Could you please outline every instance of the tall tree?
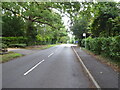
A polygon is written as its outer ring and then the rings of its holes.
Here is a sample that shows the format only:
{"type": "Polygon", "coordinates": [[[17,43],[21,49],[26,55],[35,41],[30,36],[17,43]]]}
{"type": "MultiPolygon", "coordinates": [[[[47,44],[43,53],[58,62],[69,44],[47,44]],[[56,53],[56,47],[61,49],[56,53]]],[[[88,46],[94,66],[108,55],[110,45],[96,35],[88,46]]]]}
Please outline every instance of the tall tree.
{"type": "MultiPolygon", "coordinates": [[[[95,5],[95,10],[97,10],[97,14],[95,16],[93,21],[91,25],[91,31],[93,34],[93,35],[97,37],[102,36],[108,37],[109,36],[114,36],[118,35],[117,32],[119,32],[112,29],[114,28],[116,28],[114,27],[119,28],[115,26],[117,25],[113,24],[116,22],[120,22],[115,20],[117,19],[115,18],[120,17],[119,15],[120,13],[120,7],[119,9],[120,5],[119,3],[111,2],[101,2],[95,5]]],[[[119,24],[117,23],[116,24],[119,26],[119,24]]]]}
{"type": "Polygon", "coordinates": [[[26,25],[26,36],[28,39],[28,45],[30,41],[30,44],[34,42],[35,44],[36,40],[36,38],[35,40],[37,31],[36,25],[42,26],[45,25],[52,27],[50,28],[56,30],[58,33],[61,27],[62,28],[61,26],[63,26],[63,23],[61,21],[61,16],[57,13],[53,11],[53,8],[57,6],[57,4],[55,4],[48,2],[24,2],[26,3],[20,2],[14,2],[8,3],[4,2],[2,6],[4,14],[7,14],[9,16],[17,16],[22,18],[26,23],[25,27],[26,25]]]}

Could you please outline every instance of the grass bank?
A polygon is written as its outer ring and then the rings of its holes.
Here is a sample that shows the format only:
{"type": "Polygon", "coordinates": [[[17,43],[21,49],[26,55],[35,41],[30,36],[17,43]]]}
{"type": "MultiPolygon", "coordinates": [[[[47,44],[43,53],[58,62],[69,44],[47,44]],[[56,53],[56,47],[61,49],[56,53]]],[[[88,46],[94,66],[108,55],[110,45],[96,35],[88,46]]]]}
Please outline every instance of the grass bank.
{"type": "Polygon", "coordinates": [[[119,62],[112,60],[109,58],[102,55],[97,55],[95,54],[91,51],[84,48],[81,48],[82,50],[91,55],[101,62],[113,68],[115,71],[120,72],[119,68],[117,67],[120,67],[120,62],[119,62]]]}
{"type": "Polygon", "coordinates": [[[6,54],[0,55],[0,63],[3,63],[11,60],[15,58],[23,56],[24,55],[17,53],[13,52],[9,52],[6,54]]]}
{"type": "Polygon", "coordinates": [[[25,49],[35,49],[38,50],[36,49],[41,50],[46,49],[57,45],[59,44],[53,44],[51,45],[38,45],[25,47],[25,49]]]}

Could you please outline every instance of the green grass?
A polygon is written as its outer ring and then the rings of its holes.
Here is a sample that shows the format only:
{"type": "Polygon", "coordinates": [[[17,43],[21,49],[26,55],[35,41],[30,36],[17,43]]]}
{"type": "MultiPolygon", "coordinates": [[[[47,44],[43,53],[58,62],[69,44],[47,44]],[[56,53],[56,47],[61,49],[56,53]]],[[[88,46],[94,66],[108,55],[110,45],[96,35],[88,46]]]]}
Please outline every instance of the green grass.
{"type": "Polygon", "coordinates": [[[38,45],[34,46],[29,46],[24,49],[34,49],[38,50],[36,49],[41,50],[45,49],[55,46],[59,44],[53,44],[51,45],[40,45],[36,46],[38,45]]]}
{"type": "Polygon", "coordinates": [[[98,60],[103,63],[109,65],[107,66],[111,66],[115,71],[119,71],[120,72],[119,68],[117,67],[120,67],[120,60],[119,62],[114,60],[112,60],[108,57],[106,57],[102,55],[97,55],[93,52],[84,48],[82,48],[82,50],[89,54],[93,56],[98,60]]]}
{"type": "Polygon", "coordinates": [[[57,45],[55,44],[53,45],[47,45],[39,49],[46,49],[57,45]]]}
{"type": "Polygon", "coordinates": [[[23,56],[22,54],[17,53],[13,52],[9,52],[9,53],[2,55],[0,55],[0,63],[3,63],[11,60],[15,58],[23,56]]]}

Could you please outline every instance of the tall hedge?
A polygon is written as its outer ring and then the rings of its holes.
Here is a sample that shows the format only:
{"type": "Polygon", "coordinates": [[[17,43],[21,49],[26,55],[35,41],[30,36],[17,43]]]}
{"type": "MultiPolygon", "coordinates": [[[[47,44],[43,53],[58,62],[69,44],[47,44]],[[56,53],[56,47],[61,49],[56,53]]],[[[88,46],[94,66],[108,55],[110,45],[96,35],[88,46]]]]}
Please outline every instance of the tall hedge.
{"type": "Polygon", "coordinates": [[[8,46],[12,44],[26,44],[26,38],[22,37],[0,37],[0,40],[2,40],[2,43],[6,44],[8,46]]]}
{"type": "Polygon", "coordinates": [[[85,46],[85,41],[86,39],[86,47],[87,49],[92,51],[97,54],[100,54],[111,58],[112,59],[116,60],[120,60],[120,34],[119,36],[106,38],[104,37],[94,38],[88,37],[90,38],[84,39],[83,39],[81,43],[84,48],[85,46]]]}

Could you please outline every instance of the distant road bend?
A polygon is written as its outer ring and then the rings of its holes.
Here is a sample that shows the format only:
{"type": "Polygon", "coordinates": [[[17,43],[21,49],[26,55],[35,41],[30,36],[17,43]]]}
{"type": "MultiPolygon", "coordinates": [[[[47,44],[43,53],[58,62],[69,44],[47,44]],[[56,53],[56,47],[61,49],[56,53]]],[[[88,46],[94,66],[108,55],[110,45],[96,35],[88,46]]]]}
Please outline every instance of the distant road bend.
{"type": "Polygon", "coordinates": [[[38,51],[35,53],[18,58],[9,62],[7,62],[2,65],[3,73],[2,72],[3,80],[3,85],[2,83],[3,88],[89,88],[94,87],[93,83],[91,81],[88,77],[86,73],[80,63],[74,52],[71,47],[72,46],[74,46],[70,44],[61,44],[63,45],[58,45],[47,49],[38,51]]]}

